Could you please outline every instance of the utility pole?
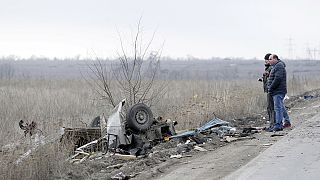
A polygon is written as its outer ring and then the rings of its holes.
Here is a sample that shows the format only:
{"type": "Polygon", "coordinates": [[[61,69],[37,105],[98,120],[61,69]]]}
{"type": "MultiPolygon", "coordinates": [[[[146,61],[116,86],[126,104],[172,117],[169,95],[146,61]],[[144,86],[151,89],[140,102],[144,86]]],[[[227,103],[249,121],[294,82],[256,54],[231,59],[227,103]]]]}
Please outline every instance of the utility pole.
{"type": "Polygon", "coordinates": [[[318,59],[319,49],[318,50],[315,46],[313,49],[313,59],[316,60],[318,59]]]}
{"type": "Polygon", "coordinates": [[[312,58],[312,53],[310,48],[309,43],[306,43],[306,58],[307,60],[311,60],[312,58]]]}
{"type": "Polygon", "coordinates": [[[289,59],[293,59],[293,40],[290,36],[288,39],[287,49],[288,47],[288,57],[289,59]]]}
{"type": "Polygon", "coordinates": [[[320,43],[319,41],[318,48],[318,55],[317,53],[318,57],[317,60],[320,60],[319,58],[320,56],[320,43]]]}
{"type": "Polygon", "coordinates": [[[309,60],[318,60],[318,59],[320,56],[320,43],[317,48],[317,46],[310,47],[309,43],[306,43],[306,58],[309,60]]]}

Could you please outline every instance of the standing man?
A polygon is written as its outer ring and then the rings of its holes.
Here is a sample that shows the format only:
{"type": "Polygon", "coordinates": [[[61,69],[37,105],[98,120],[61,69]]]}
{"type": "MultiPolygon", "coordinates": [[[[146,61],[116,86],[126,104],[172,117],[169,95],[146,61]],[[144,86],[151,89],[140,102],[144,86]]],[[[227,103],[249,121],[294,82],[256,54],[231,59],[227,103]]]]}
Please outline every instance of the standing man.
{"type": "Polygon", "coordinates": [[[267,84],[268,90],[268,92],[272,97],[274,105],[275,117],[275,122],[274,127],[269,131],[282,131],[284,127],[288,127],[289,125],[291,126],[290,120],[286,110],[283,103],[284,98],[287,92],[286,77],[286,73],[285,64],[281,61],[279,59],[277,55],[273,54],[269,56],[269,62],[272,66],[272,69],[269,76],[267,84]],[[285,123],[283,126],[282,121],[284,117],[285,119],[285,123]]]}
{"type": "Polygon", "coordinates": [[[267,93],[267,107],[268,119],[270,123],[269,128],[266,130],[274,128],[273,127],[275,122],[274,109],[274,105],[272,97],[268,92],[267,83],[272,67],[269,62],[269,56],[273,54],[269,53],[267,54],[266,54],[264,58],[265,62],[265,73],[264,71],[262,78],[258,80],[263,82],[263,88],[265,93],[267,93]]]}

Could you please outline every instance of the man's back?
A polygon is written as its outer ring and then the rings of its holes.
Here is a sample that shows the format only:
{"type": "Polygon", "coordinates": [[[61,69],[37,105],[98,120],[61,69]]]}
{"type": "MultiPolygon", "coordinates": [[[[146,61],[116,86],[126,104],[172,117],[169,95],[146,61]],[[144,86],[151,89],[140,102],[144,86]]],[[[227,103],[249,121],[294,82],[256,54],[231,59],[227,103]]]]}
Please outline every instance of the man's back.
{"type": "Polygon", "coordinates": [[[268,82],[268,86],[269,92],[271,95],[280,94],[285,94],[287,93],[286,78],[286,74],[285,63],[279,60],[276,64],[274,64],[269,77],[268,82]]]}

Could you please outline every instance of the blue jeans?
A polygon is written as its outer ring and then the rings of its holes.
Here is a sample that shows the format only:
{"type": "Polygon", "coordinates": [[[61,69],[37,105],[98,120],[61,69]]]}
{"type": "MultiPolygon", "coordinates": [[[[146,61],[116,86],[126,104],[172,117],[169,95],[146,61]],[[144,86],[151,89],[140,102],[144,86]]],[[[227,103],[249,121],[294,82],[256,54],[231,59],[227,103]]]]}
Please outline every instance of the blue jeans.
{"type": "Polygon", "coordinates": [[[291,124],[291,122],[286,109],[283,103],[283,110],[284,122],[287,123],[291,124]]]}
{"type": "Polygon", "coordinates": [[[284,106],[283,102],[285,94],[277,94],[273,96],[272,97],[274,102],[275,120],[274,128],[276,129],[280,129],[283,128],[282,124],[282,120],[285,119],[285,123],[286,122],[290,123],[290,119],[287,112],[285,107],[284,106]]]}

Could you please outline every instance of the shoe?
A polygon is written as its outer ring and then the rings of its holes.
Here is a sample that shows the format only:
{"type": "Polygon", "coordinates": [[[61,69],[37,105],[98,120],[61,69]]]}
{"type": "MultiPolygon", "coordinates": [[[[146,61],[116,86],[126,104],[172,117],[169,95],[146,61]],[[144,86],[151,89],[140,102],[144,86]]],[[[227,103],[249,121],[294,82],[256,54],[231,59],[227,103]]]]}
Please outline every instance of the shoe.
{"type": "Polygon", "coordinates": [[[266,128],[265,131],[269,132],[273,132],[275,130],[273,128],[269,127],[270,128],[266,128]]]}
{"type": "Polygon", "coordinates": [[[274,128],[273,131],[283,131],[283,128],[274,128]]]}
{"type": "Polygon", "coordinates": [[[290,128],[291,127],[291,123],[286,122],[283,124],[283,128],[290,128]]]}

